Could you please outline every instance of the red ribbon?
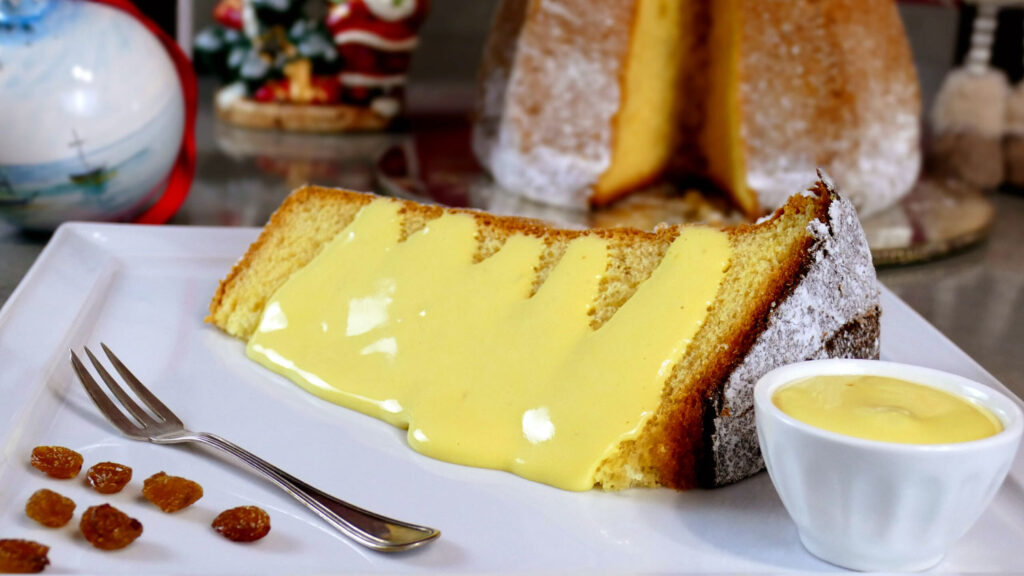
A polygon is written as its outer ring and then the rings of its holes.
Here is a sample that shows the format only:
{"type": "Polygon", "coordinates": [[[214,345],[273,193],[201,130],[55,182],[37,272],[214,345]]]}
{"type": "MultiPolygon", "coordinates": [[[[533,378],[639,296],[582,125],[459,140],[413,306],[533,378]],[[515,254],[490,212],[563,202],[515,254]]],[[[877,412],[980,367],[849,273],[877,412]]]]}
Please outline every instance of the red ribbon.
{"type": "Polygon", "coordinates": [[[195,147],[194,128],[197,111],[197,82],[191,63],[178,46],[175,40],[142,14],[130,0],[90,0],[97,3],[108,5],[125,12],[137,20],[156,36],[170,56],[179,77],[185,105],[185,123],[181,149],[170,174],[166,189],[159,199],[141,215],[135,218],[134,222],[142,224],[161,224],[166,222],[175,214],[187,197],[194,176],[196,151],[195,147]]]}

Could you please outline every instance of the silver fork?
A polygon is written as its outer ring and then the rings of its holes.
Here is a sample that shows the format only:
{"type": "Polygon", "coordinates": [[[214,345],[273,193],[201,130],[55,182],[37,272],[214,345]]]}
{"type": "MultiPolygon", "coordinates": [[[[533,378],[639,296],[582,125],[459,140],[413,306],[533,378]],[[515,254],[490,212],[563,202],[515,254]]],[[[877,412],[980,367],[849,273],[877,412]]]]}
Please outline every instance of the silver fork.
{"type": "Polygon", "coordinates": [[[94,402],[107,419],[129,438],[160,444],[195,442],[216,448],[235,457],[304,504],[329,524],[358,543],[371,549],[384,552],[402,551],[421,546],[438,538],[441,534],[438,530],[393,519],[362,509],[327,494],[283,471],[231,442],[212,434],[187,430],[180,419],[135,377],[105,344],[101,345],[109,360],[131,390],[153,413],[147,412],[133,400],[87,347],[85,351],[97,371],[122,408],[134,418],[126,416],[96,382],[75,353],[71,350],[71,362],[79,379],[94,402]]]}

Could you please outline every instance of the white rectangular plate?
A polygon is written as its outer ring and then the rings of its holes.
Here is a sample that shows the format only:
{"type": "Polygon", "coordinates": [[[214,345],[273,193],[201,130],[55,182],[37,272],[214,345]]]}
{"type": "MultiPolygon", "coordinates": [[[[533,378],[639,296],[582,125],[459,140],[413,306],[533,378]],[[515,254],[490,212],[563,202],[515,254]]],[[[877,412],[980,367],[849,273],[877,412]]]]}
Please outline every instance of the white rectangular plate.
{"type": "MultiPolygon", "coordinates": [[[[0,538],[29,538],[52,546],[50,572],[220,574],[398,572],[690,573],[826,572],[839,570],[805,553],[766,473],[723,489],[679,493],[663,489],[576,493],[566,492],[501,472],[463,467],[426,458],[405,447],[404,433],[382,422],[321,401],[246,359],[243,345],[202,322],[219,280],[256,236],[257,230],[74,224],[62,226],[0,314],[0,538]],[[102,418],[71,373],[67,350],[105,341],[191,428],[221,434],[328,492],[375,511],[442,529],[442,539],[423,549],[397,556],[369,552],[337,535],[305,509],[267,483],[199,449],[159,446],[127,440],[102,418]],[[65,482],[47,478],[28,465],[32,446],[60,444],[81,451],[87,465],[109,460],[132,466],[135,478],[122,493],[104,497],[86,487],[82,477],[65,482]],[[94,550],[77,532],[77,518],[87,506],[108,502],[142,521],[145,531],[137,542],[117,553],[94,550]],[[196,505],[178,513],[165,515],[140,497],[141,481],[160,470],[201,482],[206,494],[196,505]],[[220,510],[253,503],[271,513],[273,529],[267,538],[250,546],[231,543],[214,533],[209,524],[220,510]],[[63,528],[46,530],[24,516],[27,497],[42,487],[58,491],[78,502],[75,520],[63,528]]],[[[935,571],[1006,572],[1024,569],[1024,457],[1018,455],[1009,477],[990,508],[935,571]]],[[[944,369],[1007,390],[888,290],[883,290],[883,358],[944,369]]]]}

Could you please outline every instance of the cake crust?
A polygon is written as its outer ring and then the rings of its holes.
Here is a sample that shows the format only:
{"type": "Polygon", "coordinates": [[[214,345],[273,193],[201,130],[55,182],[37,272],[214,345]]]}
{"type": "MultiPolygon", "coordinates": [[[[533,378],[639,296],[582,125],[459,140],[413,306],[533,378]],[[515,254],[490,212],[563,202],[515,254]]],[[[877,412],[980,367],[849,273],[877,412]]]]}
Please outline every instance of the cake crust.
{"type": "MultiPolygon", "coordinates": [[[[772,216],[776,221],[799,205],[811,210],[806,233],[778,266],[778,271],[750,301],[749,312],[727,332],[722,347],[706,361],[688,354],[677,364],[675,372],[692,371],[687,389],[666,388],[661,406],[637,440],[624,443],[617,454],[598,470],[603,486],[613,488],[662,485],[680,489],[722,486],[745,478],[763,469],[754,423],[752,393],[754,384],[765,373],[784,364],[819,358],[877,358],[879,350],[879,290],[869,250],[852,203],[838,195],[830,179],[824,177],[803,197],[794,197],[772,216]]],[[[755,226],[747,225],[728,229],[735,242],[751,233],[755,226]]],[[[704,330],[721,315],[713,306],[704,330]]],[[[669,382],[685,380],[674,372],[669,382]]],[[[704,337],[699,331],[694,342],[704,337]]]]}
{"type": "Polygon", "coordinates": [[[723,385],[712,389],[703,408],[702,443],[697,469],[698,484],[705,486],[719,486],[740,480],[763,468],[754,425],[753,387],[759,377],[778,366],[800,361],[827,358],[878,358],[880,347],[880,321],[879,288],[874,276],[870,253],[854,208],[849,202],[836,196],[830,181],[818,182],[819,193],[829,195],[832,199],[821,215],[809,224],[811,235],[806,258],[801,260],[793,276],[764,302],[769,309],[764,328],[755,332],[757,336],[729,369],[723,385]]]}
{"type": "Polygon", "coordinates": [[[910,191],[920,170],[920,94],[912,55],[895,3],[890,0],[828,0],[820,2],[785,0],[736,0],[742,5],[739,100],[748,186],[756,192],[763,211],[782,205],[792,192],[813,185],[815,168],[824,167],[863,217],[882,210],[910,191]]]}
{"type": "Polygon", "coordinates": [[[612,124],[621,104],[620,79],[629,48],[636,1],[593,2],[589,0],[504,0],[497,10],[481,73],[481,91],[473,137],[474,152],[501,185],[534,199],[556,205],[583,208],[588,205],[590,188],[610,164],[613,139],[612,124]]]}

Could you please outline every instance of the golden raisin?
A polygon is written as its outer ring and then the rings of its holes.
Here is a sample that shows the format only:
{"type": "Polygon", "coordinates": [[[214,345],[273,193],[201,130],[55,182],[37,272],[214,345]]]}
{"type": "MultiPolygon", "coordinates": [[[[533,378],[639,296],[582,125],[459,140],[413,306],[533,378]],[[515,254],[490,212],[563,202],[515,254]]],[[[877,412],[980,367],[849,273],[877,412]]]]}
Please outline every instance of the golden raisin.
{"type": "Polygon", "coordinates": [[[31,496],[26,504],[25,511],[27,516],[45,526],[55,528],[63,526],[71,520],[76,506],[72,500],[56,492],[46,489],[40,489],[31,496]]]}
{"type": "Polygon", "coordinates": [[[31,465],[53,478],[66,479],[74,478],[79,472],[83,463],[82,455],[73,450],[59,446],[38,446],[33,449],[31,456],[31,465]]]}
{"type": "Polygon", "coordinates": [[[167,513],[175,512],[191,505],[203,496],[203,488],[197,483],[182,477],[170,476],[163,472],[159,472],[145,480],[142,492],[145,498],[167,513]]]}
{"type": "Polygon", "coordinates": [[[126,547],[141,535],[143,531],[143,525],[137,520],[108,504],[90,507],[83,513],[80,523],[80,530],[82,534],[94,547],[104,550],[116,550],[126,547]]]}
{"type": "Polygon", "coordinates": [[[132,474],[132,470],[130,467],[112,462],[101,462],[92,466],[87,472],[87,480],[90,486],[98,492],[102,494],[112,494],[121,491],[127,483],[131,480],[132,474]]]}
{"type": "Polygon", "coordinates": [[[0,539],[0,573],[39,573],[50,563],[47,556],[49,547],[30,540],[14,539],[0,539]]]}
{"type": "Polygon", "coordinates": [[[230,540],[237,542],[251,542],[263,538],[270,530],[270,519],[268,514],[260,508],[255,506],[242,506],[223,511],[214,519],[212,526],[217,532],[230,540]]]}

